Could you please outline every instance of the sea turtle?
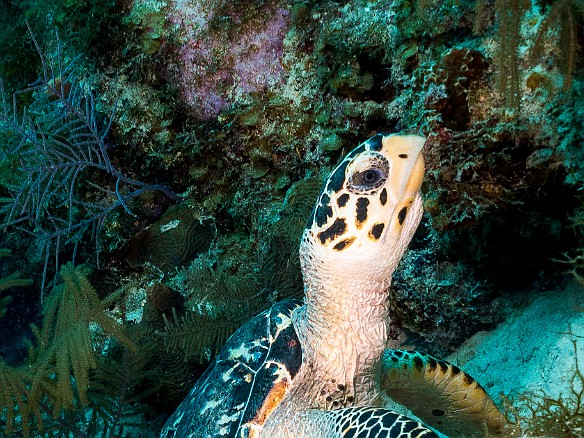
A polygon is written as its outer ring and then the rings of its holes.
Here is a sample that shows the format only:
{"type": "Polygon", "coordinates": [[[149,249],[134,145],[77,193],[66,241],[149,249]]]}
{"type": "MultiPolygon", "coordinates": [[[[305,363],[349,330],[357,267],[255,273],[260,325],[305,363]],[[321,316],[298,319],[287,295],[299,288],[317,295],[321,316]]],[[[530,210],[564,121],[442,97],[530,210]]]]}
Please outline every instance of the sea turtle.
{"type": "Polygon", "coordinates": [[[422,217],[422,199],[419,192],[424,172],[422,150],[425,140],[417,135],[377,134],[351,151],[327,179],[301,239],[300,258],[305,290],[305,301],[288,300],[277,303],[245,324],[231,336],[224,348],[164,426],[160,437],[267,437],[326,438],[345,437],[437,437],[436,433],[421,422],[380,406],[385,395],[405,405],[427,424],[449,434],[461,436],[495,434],[501,431],[505,420],[481,386],[457,367],[426,354],[399,350],[386,350],[389,324],[388,289],[392,275],[422,217]]]}

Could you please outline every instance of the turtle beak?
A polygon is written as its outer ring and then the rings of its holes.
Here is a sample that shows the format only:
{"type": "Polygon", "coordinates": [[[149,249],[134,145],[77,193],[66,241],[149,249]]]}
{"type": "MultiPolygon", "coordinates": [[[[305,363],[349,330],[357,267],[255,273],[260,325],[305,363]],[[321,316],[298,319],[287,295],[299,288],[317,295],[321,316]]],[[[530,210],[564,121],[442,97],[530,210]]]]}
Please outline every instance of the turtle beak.
{"type": "Polygon", "coordinates": [[[404,191],[404,197],[414,197],[416,193],[418,193],[420,189],[422,184],[425,171],[425,168],[423,156],[420,150],[412,168],[411,174],[406,184],[404,191]]]}
{"type": "Polygon", "coordinates": [[[424,173],[424,161],[422,151],[426,138],[415,135],[395,135],[386,137],[383,141],[383,152],[388,158],[390,162],[391,172],[387,186],[394,202],[394,207],[389,229],[390,236],[400,236],[406,217],[414,215],[416,219],[414,229],[419,221],[417,218],[421,217],[421,211],[411,211],[421,209],[421,202],[414,204],[415,199],[420,196],[419,192],[423,181],[424,173]]]}
{"type": "Polygon", "coordinates": [[[397,202],[402,201],[409,198],[413,199],[415,195],[420,189],[423,180],[424,172],[424,160],[421,152],[425,142],[425,138],[417,135],[391,135],[384,137],[383,142],[382,152],[389,160],[391,164],[391,174],[388,183],[388,187],[397,202]]]}

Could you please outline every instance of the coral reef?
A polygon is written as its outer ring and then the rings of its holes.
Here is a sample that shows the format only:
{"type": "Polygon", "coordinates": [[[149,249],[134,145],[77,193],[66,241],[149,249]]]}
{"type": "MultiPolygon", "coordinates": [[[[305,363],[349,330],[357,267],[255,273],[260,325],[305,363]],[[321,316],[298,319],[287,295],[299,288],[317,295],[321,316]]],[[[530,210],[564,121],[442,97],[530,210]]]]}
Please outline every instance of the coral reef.
{"type": "Polygon", "coordinates": [[[147,191],[160,190],[175,199],[175,193],[163,186],[146,184],[126,176],[113,165],[107,152],[106,141],[111,121],[101,125],[93,95],[75,73],[75,61],[66,62],[57,39],[56,56],[47,58],[32,36],[43,66],[40,78],[27,89],[16,92],[10,105],[3,89],[1,95],[0,128],[7,138],[3,153],[13,161],[17,157],[21,179],[15,183],[3,182],[12,196],[8,203],[8,212],[2,228],[20,226],[27,221],[29,230],[42,245],[41,253],[45,253],[42,290],[45,286],[45,279],[50,253],[55,253],[55,264],[58,270],[58,256],[63,241],[74,240],[73,254],[77,253],[77,247],[86,233],[90,233],[92,238],[97,240],[97,252],[100,248],[99,238],[109,215],[120,206],[132,216],[129,202],[147,191]],[[94,199],[88,194],[90,189],[100,194],[94,199]],[[21,103],[25,95],[32,100],[30,104],[21,103]],[[91,188],[80,194],[82,184],[91,188]],[[111,182],[103,183],[104,176],[111,182]]]}
{"type": "Polygon", "coordinates": [[[207,119],[217,115],[224,108],[248,94],[263,91],[283,81],[284,71],[282,64],[282,41],[288,26],[289,11],[275,2],[263,2],[259,4],[243,4],[207,1],[188,2],[179,0],[169,2],[167,15],[178,57],[177,68],[178,80],[184,101],[192,107],[199,118],[207,119]]]}
{"type": "MultiPolygon", "coordinates": [[[[19,327],[44,320],[34,339],[45,341],[33,349],[32,363],[45,363],[35,377],[6,358],[0,364],[0,376],[11,394],[0,401],[11,428],[34,437],[38,417],[48,430],[63,430],[82,436],[120,436],[147,410],[162,415],[176,405],[226,338],[239,324],[281,298],[302,296],[297,242],[326,172],[352,147],[375,132],[411,131],[429,137],[426,149],[425,218],[395,277],[391,291],[394,323],[409,333],[407,341],[439,355],[450,352],[476,331],[489,329],[507,317],[509,305],[523,302],[524,290],[541,291],[561,283],[570,272],[582,276],[582,188],[584,184],[584,107],[582,1],[578,0],[318,1],[268,0],[256,3],[218,0],[68,1],[0,3],[0,64],[4,101],[0,122],[0,247],[10,248],[14,256],[3,258],[2,277],[18,270],[34,284],[21,292],[3,290],[2,301],[11,303],[2,322],[19,327]],[[42,289],[51,289],[44,274],[71,260],[92,264],[91,289],[85,275],[66,264],[63,272],[74,295],[92,290],[95,310],[118,320],[128,341],[119,342],[84,328],[92,317],[67,319],[77,344],[66,344],[69,335],[55,336],[61,286],[17,323],[24,302],[38,303],[42,289]],[[65,344],[80,364],[57,362],[53,352],[65,344]],[[43,402],[26,411],[28,392],[43,402]],[[97,391],[83,389],[89,380],[97,391]],[[46,383],[52,369],[56,380],[46,383]],[[90,236],[101,236],[97,246],[90,236]]],[[[23,335],[14,342],[24,356],[23,335]]]]}

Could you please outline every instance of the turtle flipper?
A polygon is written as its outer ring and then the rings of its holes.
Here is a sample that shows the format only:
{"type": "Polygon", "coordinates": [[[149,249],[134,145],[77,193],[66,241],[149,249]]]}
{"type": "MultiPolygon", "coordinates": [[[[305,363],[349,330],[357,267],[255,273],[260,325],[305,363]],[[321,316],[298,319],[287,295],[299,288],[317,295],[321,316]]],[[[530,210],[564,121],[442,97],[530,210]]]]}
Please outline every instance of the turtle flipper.
{"type": "Polygon", "coordinates": [[[405,406],[426,423],[451,437],[462,436],[483,436],[498,435],[503,432],[507,421],[480,384],[469,375],[454,365],[427,354],[401,350],[386,350],[382,360],[382,388],[391,399],[405,406]]]}

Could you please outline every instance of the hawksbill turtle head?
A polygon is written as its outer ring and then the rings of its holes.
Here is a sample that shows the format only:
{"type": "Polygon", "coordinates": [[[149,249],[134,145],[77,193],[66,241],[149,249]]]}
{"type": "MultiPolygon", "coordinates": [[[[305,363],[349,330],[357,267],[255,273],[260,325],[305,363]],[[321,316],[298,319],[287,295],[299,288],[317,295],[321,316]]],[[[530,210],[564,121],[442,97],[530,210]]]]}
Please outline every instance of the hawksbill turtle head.
{"type": "Polygon", "coordinates": [[[377,134],[353,150],[335,169],[325,183],[302,239],[300,247],[300,256],[305,282],[315,277],[321,280],[327,278],[338,278],[342,282],[358,277],[374,281],[390,281],[393,272],[420,221],[422,213],[422,200],[419,192],[424,172],[424,163],[421,151],[425,141],[423,137],[412,135],[391,135],[377,134]]]}

